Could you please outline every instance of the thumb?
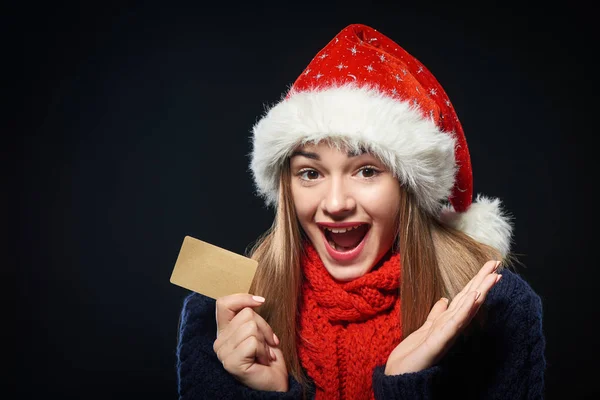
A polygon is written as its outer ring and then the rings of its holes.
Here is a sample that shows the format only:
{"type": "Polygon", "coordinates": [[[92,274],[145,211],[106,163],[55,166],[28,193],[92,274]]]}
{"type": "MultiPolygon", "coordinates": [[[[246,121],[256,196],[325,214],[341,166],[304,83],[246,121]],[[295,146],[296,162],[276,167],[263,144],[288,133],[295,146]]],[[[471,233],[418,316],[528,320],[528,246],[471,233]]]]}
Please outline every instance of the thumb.
{"type": "Polygon", "coordinates": [[[219,332],[226,327],[239,311],[247,307],[256,307],[264,303],[265,299],[260,296],[256,296],[245,293],[240,293],[221,297],[216,300],[216,312],[217,332],[219,332]]]}

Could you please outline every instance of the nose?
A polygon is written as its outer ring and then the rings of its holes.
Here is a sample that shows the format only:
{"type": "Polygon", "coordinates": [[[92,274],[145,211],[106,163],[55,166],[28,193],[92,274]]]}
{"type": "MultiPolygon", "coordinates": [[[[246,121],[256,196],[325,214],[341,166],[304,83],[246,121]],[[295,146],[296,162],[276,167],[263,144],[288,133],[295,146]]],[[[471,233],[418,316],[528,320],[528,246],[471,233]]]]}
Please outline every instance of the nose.
{"type": "Polygon", "coordinates": [[[353,212],[356,206],[356,201],[350,190],[349,185],[345,183],[343,178],[335,178],[331,180],[321,204],[323,211],[327,214],[340,217],[353,212]]]}

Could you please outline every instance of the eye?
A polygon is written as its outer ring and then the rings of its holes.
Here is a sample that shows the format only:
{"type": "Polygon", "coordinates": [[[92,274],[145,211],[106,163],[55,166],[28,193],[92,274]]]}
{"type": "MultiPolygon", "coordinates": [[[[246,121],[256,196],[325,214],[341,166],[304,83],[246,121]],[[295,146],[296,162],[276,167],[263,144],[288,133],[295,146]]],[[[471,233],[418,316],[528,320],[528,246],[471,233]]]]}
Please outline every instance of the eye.
{"type": "Polygon", "coordinates": [[[370,166],[365,166],[360,169],[357,174],[359,177],[366,178],[372,178],[378,175],[379,171],[374,167],[370,166]]]}
{"type": "Polygon", "coordinates": [[[298,175],[299,177],[304,180],[314,180],[319,178],[319,172],[313,169],[304,169],[300,171],[299,170],[298,175]]]}

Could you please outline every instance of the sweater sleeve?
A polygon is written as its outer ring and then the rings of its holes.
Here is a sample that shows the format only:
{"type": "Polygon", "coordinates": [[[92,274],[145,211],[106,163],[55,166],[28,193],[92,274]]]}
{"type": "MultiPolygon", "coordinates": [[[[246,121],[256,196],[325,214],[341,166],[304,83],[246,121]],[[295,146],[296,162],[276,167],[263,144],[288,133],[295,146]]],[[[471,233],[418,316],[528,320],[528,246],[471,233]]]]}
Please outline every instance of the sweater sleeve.
{"type": "Polygon", "coordinates": [[[491,399],[538,400],[544,398],[545,350],[545,340],[542,329],[542,308],[541,299],[521,277],[511,271],[504,271],[502,280],[493,288],[485,302],[486,321],[484,327],[471,336],[459,340],[439,364],[422,371],[392,376],[385,376],[383,366],[377,367],[373,373],[373,388],[376,399],[438,399],[455,397],[465,399],[491,399]]]}
{"type": "Polygon", "coordinates": [[[252,390],[237,380],[223,368],[213,349],[213,344],[216,337],[215,300],[193,292],[184,299],[180,317],[179,330],[176,352],[176,364],[179,400],[206,399],[301,399],[301,386],[290,376],[289,389],[287,393],[252,390]]]}
{"type": "Polygon", "coordinates": [[[422,371],[392,376],[386,376],[384,372],[385,366],[377,366],[374,371],[372,380],[375,399],[379,400],[390,399],[434,399],[435,379],[440,375],[442,368],[439,366],[434,366],[422,371]]]}
{"type": "Polygon", "coordinates": [[[518,275],[513,272],[504,270],[502,281],[507,278],[503,285],[498,285],[497,290],[491,292],[487,306],[489,314],[489,327],[486,331],[489,338],[493,340],[494,348],[492,352],[494,358],[492,380],[484,392],[485,398],[494,399],[539,400],[544,398],[546,364],[545,355],[545,349],[546,343],[542,325],[543,308],[540,296],[532,290],[529,284],[518,275]]]}

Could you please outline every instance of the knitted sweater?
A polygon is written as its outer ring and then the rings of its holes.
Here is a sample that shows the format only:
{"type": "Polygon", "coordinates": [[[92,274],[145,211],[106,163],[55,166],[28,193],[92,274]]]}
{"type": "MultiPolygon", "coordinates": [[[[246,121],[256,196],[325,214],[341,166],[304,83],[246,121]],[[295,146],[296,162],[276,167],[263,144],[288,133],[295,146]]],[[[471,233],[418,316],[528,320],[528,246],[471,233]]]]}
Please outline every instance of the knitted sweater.
{"type": "MultiPolygon", "coordinates": [[[[502,273],[504,277],[490,291],[483,306],[486,313],[484,326],[458,338],[441,362],[423,371],[392,376],[384,376],[384,366],[378,366],[372,371],[373,387],[376,399],[439,399],[443,398],[480,399],[542,399],[544,395],[545,354],[545,339],[542,328],[542,306],[540,298],[518,274],[505,269],[502,273]]],[[[222,367],[213,350],[213,344],[216,337],[215,300],[193,292],[184,299],[181,315],[177,348],[177,373],[179,399],[302,399],[301,387],[293,378],[289,377],[289,391],[284,393],[253,390],[240,383],[222,367]]]]}

